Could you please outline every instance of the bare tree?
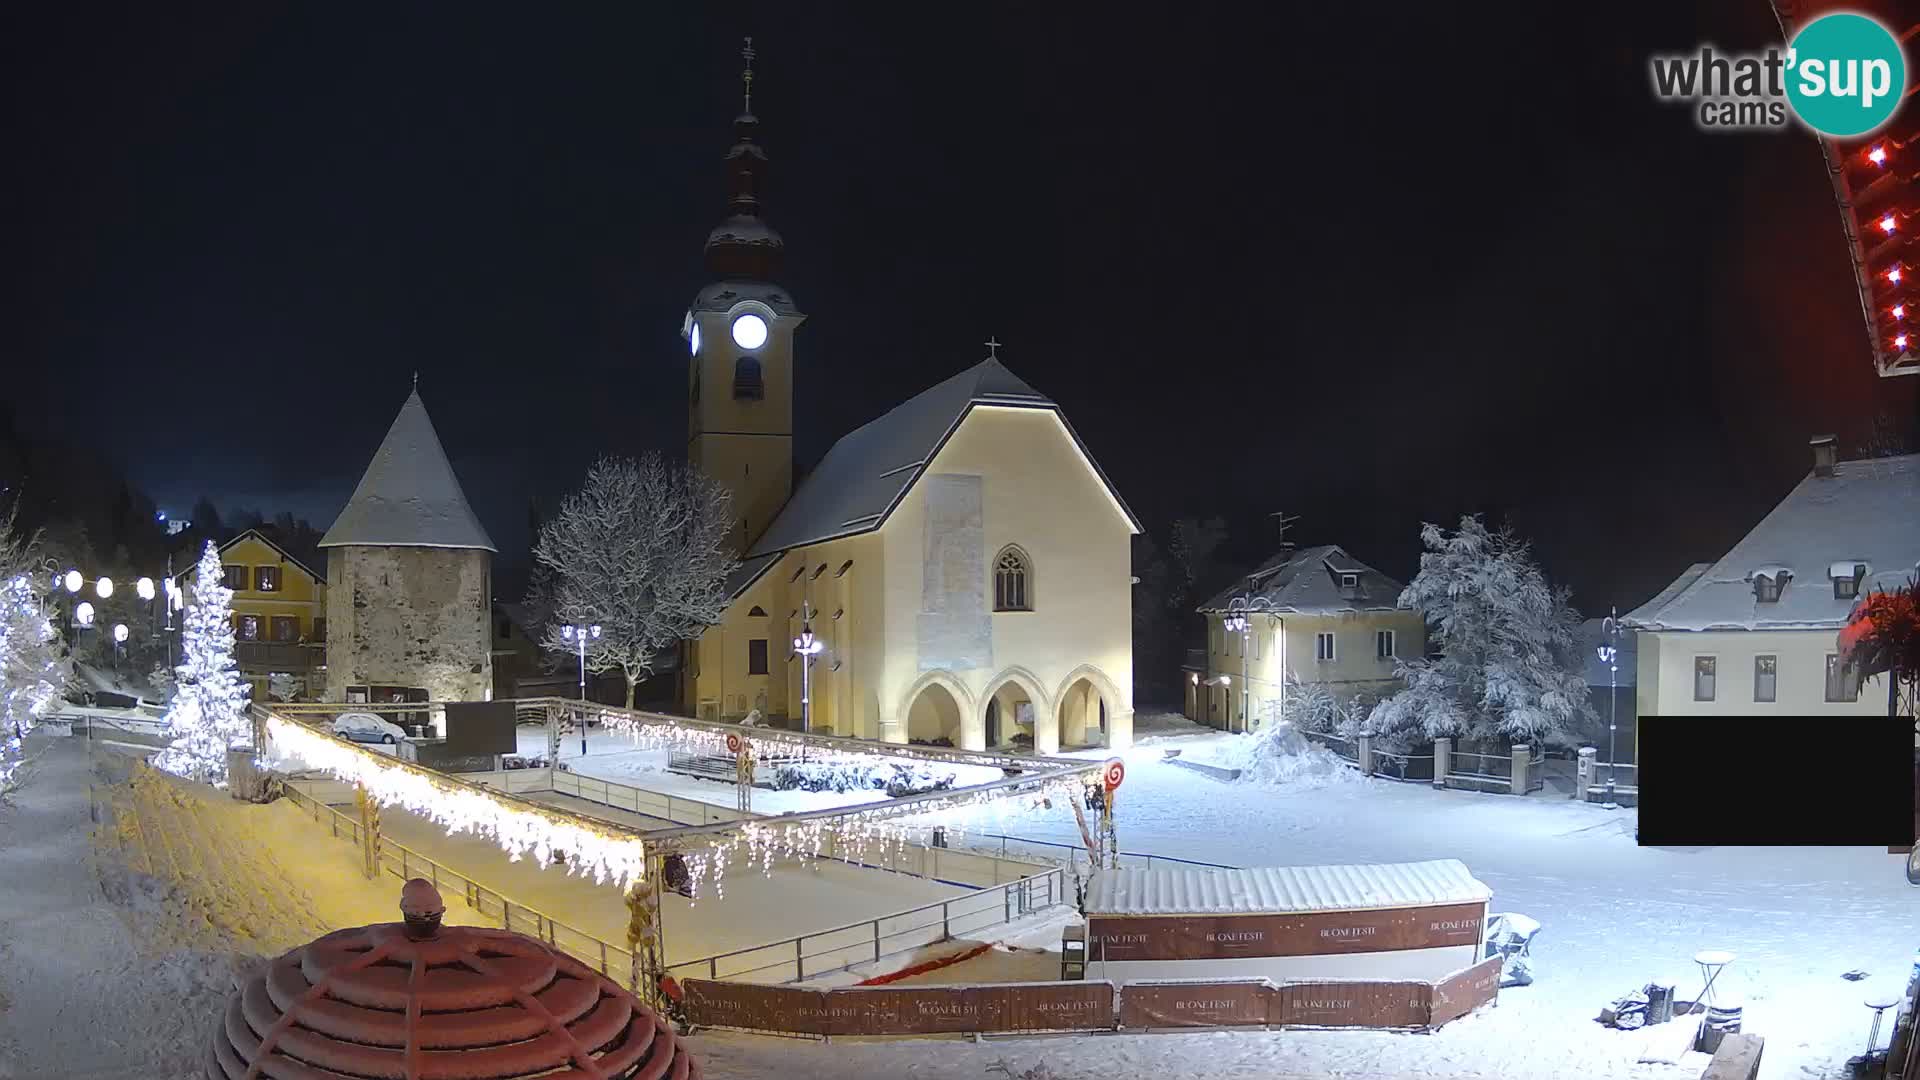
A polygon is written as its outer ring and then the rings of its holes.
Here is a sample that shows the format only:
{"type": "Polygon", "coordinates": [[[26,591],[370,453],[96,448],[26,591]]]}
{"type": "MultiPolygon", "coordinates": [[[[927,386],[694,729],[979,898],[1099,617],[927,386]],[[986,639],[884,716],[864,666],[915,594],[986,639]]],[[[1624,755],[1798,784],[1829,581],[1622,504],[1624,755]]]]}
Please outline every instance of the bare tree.
{"type": "Polygon", "coordinates": [[[565,499],[556,515],[542,526],[534,548],[535,563],[546,570],[528,601],[546,614],[540,643],[547,649],[572,656],[579,646],[562,635],[563,626],[599,626],[602,632],[587,646],[586,665],[593,672],[619,670],[626,680],[626,705],[632,706],[637,685],[651,674],[660,654],[719,621],[728,601],[727,580],[738,564],[729,542],[733,520],[730,493],[716,481],[687,465],[669,464],[655,453],[638,459],[603,458],[589,472],[581,489],[565,499]]]}

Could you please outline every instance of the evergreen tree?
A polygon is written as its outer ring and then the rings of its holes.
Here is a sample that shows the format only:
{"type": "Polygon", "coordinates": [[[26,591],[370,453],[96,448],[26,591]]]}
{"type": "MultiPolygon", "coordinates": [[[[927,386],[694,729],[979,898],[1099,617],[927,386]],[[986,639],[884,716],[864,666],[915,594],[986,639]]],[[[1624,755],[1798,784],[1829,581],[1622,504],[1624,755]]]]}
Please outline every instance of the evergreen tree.
{"type": "Polygon", "coordinates": [[[181,776],[222,786],[226,784],[228,748],[248,742],[251,730],[248,709],[249,685],[240,678],[233,656],[235,638],[231,613],[232,590],[226,587],[217,547],[209,540],[200,558],[183,629],[184,661],[177,669],[177,686],[167,713],[169,747],[153,759],[154,766],[181,776]]]}
{"type": "Polygon", "coordinates": [[[1370,724],[1380,734],[1402,733],[1510,742],[1562,741],[1576,720],[1594,718],[1585,681],[1579,615],[1569,606],[1567,590],[1552,587],[1523,542],[1505,530],[1490,532],[1478,516],[1466,516],[1451,536],[1432,523],[1422,528],[1423,553],[1419,572],[1399,598],[1399,607],[1422,611],[1440,658],[1413,657],[1397,662],[1396,671],[1407,687],[1374,707],[1370,724]]]}

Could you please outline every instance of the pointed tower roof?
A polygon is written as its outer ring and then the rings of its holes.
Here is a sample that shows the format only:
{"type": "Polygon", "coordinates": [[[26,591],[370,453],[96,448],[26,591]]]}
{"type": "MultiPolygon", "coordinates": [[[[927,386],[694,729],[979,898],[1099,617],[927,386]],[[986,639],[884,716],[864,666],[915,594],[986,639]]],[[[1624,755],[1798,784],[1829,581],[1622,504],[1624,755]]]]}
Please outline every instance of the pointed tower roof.
{"type": "Polygon", "coordinates": [[[319,547],[360,546],[406,546],[479,549],[498,553],[468,503],[416,388],[406,400],[344,510],[322,539],[319,547]]]}

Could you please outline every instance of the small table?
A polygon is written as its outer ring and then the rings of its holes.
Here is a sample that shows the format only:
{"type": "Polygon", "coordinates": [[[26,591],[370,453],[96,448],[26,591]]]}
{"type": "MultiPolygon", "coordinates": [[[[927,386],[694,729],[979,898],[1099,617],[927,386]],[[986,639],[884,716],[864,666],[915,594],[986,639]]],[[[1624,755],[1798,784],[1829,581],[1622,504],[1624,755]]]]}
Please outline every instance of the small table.
{"type": "Polygon", "coordinates": [[[1705,982],[1699,1001],[1710,1008],[1716,1003],[1712,990],[1714,983],[1721,971],[1735,960],[1735,953],[1717,950],[1703,950],[1695,954],[1694,961],[1700,966],[1702,975],[1705,982]]]}
{"type": "Polygon", "coordinates": [[[1869,992],[1864,1001],[1865,1005],[1874,1010],[1874,1018],[1870,1030],[1865,1059],[1871,1061],[1876,1052],[1875,1047],[1884,1012],[1902,1003],[1905,996],[1888,988],[1869,992]]]}

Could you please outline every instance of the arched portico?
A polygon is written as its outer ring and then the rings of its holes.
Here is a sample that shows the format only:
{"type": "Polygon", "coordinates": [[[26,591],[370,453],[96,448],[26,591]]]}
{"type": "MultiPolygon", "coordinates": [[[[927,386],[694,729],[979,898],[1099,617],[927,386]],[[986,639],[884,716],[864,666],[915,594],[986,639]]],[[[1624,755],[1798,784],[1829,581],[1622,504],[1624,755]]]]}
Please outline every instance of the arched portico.
{"type": "Polygon", "coordinates": [[[986,712],[992,706],[998,714],[997,742],[1003,743],[1010,740],[1022,713],[1021,704],[1029,704],[1035,753],[1052,754],[1058,750],[1058,738],[1049,696],[1044,692],[1042,681],[1027,668],[1012,665],[998,672],[989,680],[975,712],[978,742],[967,744],[969,749],[987,749],[986,712]]]}
{"type": "Polygon", "coordinates": [[[885,733],[886,741],[907,742],[917,739],[949,738],[957,745],[963,745],[970,717],[977,727],[978,712],[973,697],[958,678],[943,669],[925,672],[911,684],[901,698],[895,714],[900,720],[885,733]]]}
{"type": "Polygon", "coordinates": [[[1067,675],[1054,695],[1057,714],[1056,729],[1059,743],[1069,748],[1104,746],[1123,750],[1132,745],[1132,711],[1116,684],[1100,669],[1093,665],[1080,665],[1067,675]]]}

